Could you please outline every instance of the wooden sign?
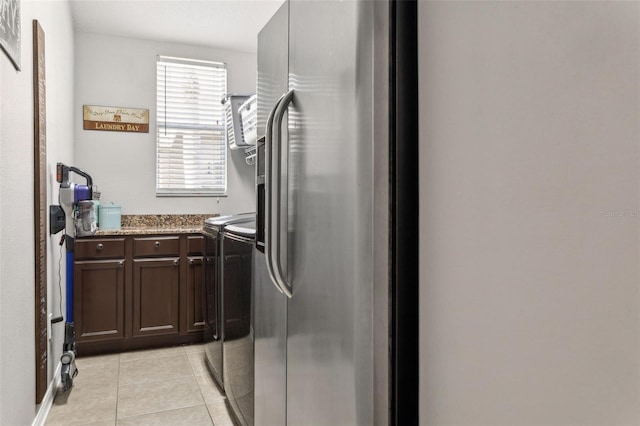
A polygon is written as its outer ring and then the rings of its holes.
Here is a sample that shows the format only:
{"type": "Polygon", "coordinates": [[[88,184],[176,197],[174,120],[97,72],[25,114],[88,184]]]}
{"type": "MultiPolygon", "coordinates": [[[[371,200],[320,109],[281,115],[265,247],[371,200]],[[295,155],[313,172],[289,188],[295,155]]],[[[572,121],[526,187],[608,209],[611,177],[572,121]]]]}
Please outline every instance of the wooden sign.
{"type": "Polygon", "coordinates": [[[142,109],[118,107],[109,107],[84,105],[83,110],[84,130],[95,130],[127,132],[149,133],[149,109],[142,109]]]}

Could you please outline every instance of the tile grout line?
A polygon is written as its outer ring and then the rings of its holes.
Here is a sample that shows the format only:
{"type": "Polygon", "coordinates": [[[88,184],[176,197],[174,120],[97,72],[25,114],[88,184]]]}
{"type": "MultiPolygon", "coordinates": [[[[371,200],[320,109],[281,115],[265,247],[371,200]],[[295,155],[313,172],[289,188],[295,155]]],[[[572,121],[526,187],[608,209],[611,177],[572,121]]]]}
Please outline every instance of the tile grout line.
{"type": "Polygon", "coordinates": [[[153,415],[167,413],[187,409],[203,406],[206,410],[206,405],[198,404],[193,405],[187,405],[174,408],[167,409],[163,409],[159,411],[148,412],[126,416],[119,418],[122,420],[129,420],[138,417],[144,417],[153,415]]]}
{"type": "MultiPolygon", "coordinates": [[[[204,405],[204,408],[211,422],[212,426],[216,426],[212,416],[210,411],[209,411],[205,396],[200,385],[198,381],[198,375],[197,375],[188,353],[185,346],[183,345],[184,352],[191,367],[196,384],[204,405]]],[[[195,352],[198,353],[200,352],[195,352]]],[[[204,357],[204,352],[203,355],[204,357]]]]}
{"type": "MultiPolygon", "coordinates": [[[[204,404],[204,407],[208,415],[210,420],[211,420],[212,426],[215,426],[215,422],[209,409],[206,400],[205,396],[198,380],[199,375],[197,375],[188,353],[187,354],[186,347],[183,346],[188,361],[191,367],[197,387],[201,397],[204,404]]],[[[204,356],[204,352],[203,351],[202,356],[204,356]]],[[[201,352],[196,352],[199,353],[201,352]]]]}

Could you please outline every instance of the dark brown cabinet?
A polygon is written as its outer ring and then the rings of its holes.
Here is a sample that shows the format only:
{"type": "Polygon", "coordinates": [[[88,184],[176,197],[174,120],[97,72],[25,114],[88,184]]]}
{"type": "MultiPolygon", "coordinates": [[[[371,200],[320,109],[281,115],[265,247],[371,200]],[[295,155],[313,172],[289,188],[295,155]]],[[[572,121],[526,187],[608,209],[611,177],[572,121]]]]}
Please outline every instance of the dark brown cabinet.
{"type": "Polygon", "coordinates": [[[187,236],[187,253],[186,284],[185,288],[186,292],[186,328],[188,333],[196,333],[200,335],[204,332],[203,303],[203,258],[204,240],[202,236],[187,236]]]}
{"type": "Polygon", "coordinates": [[[134,257],[148,257],[157,256],[180,255],[180,237],[176,236],[155,236],[153,237],[137,237],[133,238],[133,253],[134,257]]]}
{"type": "Polygon", "coordinates": [[[133,264],[134,271],[133,288],[133,337],[151,335],[170,335],[179,333],[179,293],[180,289],[179,258],[162,259],[134,259],[133,264]]]}
{"type": "Polygon", "coordinates": [[[187,281],[186,289],[187,293],[187,332],[202,332],[204,329],[202,298],[203,290],[203,256],[192,257],[192,256],[188,258],[187,281]]]}
{"type": "Polygon", "coordinates": [[[201,235],[156,235],[136,236],[92,237],[76,240],[74,270],[74,310],[77,348],[80,355],[102,353],[141,348],[166,346],[202,341],[204,326],[202,311],[202,255],[203,239],[201,235]]]}
{"type": "Polygon", "coordinates": [[[124,338],[124,292],[125,286],[124,259],[118,260],[100,260],[76,261],[74,267],[74,277],[76,285],[74,287],[74,318],[77,342],[92,341],[107,341],[124,338]]]}
{"type": "Polygon", "coordinates": [[[120,259],[125,257],[125,238],[99,239],[95,239],[77,240],[75,243],[75,260],[84,259],[120,259]]]}

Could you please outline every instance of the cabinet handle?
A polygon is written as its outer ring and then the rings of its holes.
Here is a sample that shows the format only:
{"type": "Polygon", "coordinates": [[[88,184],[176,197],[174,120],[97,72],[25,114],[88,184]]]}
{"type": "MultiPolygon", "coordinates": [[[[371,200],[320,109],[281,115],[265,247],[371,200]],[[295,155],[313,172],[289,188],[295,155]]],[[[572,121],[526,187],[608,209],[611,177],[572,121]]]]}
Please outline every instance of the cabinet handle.
{"type": "Polygon", "coordinates": [[[119,261],[118,265],[119,267],[123,267],[124,265],[124,260],[120,260],[122,261],[119,261]]]}
{"type": "Polygon", "coordinates": [[[175,264],[173,265],[178,265],[179,264],[179,260],[178,259],[174,259],[173,263],[175,264]]]}
{"type": "Polygon", "coordinates": [[[159,247],[160,246],[160,242],[159,241],[155,241],[154,245],[156,246],[154,247],[159,247]]]}
{"type": "Polygon", "coordinates": [[[98,243],[96,247],[97,250],[99,251],[103,250],[104,247],[102,243],[98,243]]]}

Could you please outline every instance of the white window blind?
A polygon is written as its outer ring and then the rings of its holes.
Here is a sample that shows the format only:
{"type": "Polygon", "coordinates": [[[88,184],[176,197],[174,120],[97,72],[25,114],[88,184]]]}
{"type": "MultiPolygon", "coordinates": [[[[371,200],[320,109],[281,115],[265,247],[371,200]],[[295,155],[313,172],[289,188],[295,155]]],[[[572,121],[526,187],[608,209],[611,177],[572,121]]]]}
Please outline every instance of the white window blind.
{"type": "Polygon", "coordinates": [[[222,63],[158,56],[157,61],[157,102],[156,125],[157,132],[156,157],[156,195],[185,195],[192,196],[225,195],[227,188],[227,157],[224,108],[221,102],[227,91],[227,78],[226,65],[222,63]]]}

